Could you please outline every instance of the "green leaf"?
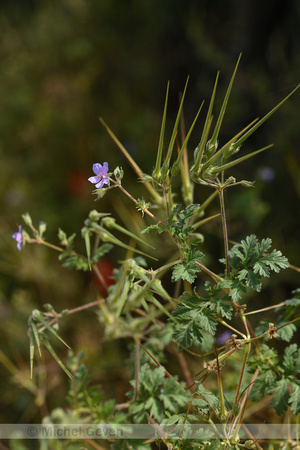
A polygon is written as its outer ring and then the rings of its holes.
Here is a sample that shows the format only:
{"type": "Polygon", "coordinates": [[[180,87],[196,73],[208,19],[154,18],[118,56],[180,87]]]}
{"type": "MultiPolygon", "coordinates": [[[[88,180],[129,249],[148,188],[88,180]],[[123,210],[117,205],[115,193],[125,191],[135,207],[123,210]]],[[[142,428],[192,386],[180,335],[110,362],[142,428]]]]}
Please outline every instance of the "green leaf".
{"type": "MultiPolygon", "coordinates": [[[[160,421],[165,417],[166,412],[173,412],[184,406],[191,398],[191,393],[184,390],[184,383],[177,381],[177,377],[167,377],[164,368],[160,366],[152,371],[148,363],[142,365],[140,372],[139,391],[137,398],[132,400],[129,407],[129,412],[131,415],[135,415],[135,423],[142,423],[147,419],[146,415],[147,411],[155,420],[160,421]]],[[[133,380],[132,385],[136,384],[133,380]]]]}
{"type": "MultiPolygon", "coordinates": [[[[222,316],[229,320],[232,318],[232,311],[233,309],[231,305],[229,304],[223,303],[222,300],[217,300],[215,303],[216,308],[216,312],[222,316]]],[[[226,299],[228,298],[227,296],[226,299]]]]}
{"type": "Polygon", "coordinates": [[[173,339],[184,347],[188,348],[192,346],[196,340],[199,345],[202,341],[202,335],[200,331],[195,326],[193,322],[191,322],[184,325],[178,326],[175,330],[173,334],[173,339]],[[195,334],[196,331],[196,336],[195,334]]]}
{"type": "Polygon", "coordinates": [[[214,316],[215,312],[210,309],[211,306],[210,301],[185,293],[179,299],[183,302],[178,305],[172,314],[175,323],[173,337],[178,343],[185,347],[189,347],[195,344],[199,347],[203,341],[203,337],[208,338],[207,332],[214,336],[216,330],[217,322],[214,316]]]}
{"type": "Polygon", "coordinates": [[[250,394],[250,399],[254,402],[258,402],[265,394],[268,384],[264,378],[263,377],[261,378],[256,378],[255,382],[252,386],[252,388],[250,394]]]}
{"type": "Polygon", "coordinates": [[[299,384],[293,383],[292,384],[292,393],[290,396],[288,403],[292,404],[291,405],[291,409],[296,416],[300,413],[300,388],[299,384]]]}
{"type": "Polygon", "coordinates": [[[196,395],[199,396],[203,397],[207,404],[214,409],[214,410],[219,409],[220,404],[219,400],[211,391],[207,391],[201,383],[197,382],[196,383],[197,386],[196,395]]]}
{"type": "Polygon", "coordinates": [[[246,291],[246,289],[241,283],[236,280],[232,280],[230,284],[231,285],[229,294],[232,299],[234,302],[238,302],[246,291]]]}
{"type": "Polygon", "coordinates": [[[292,344],[287,347],[286,348],[284,352],[283,363],[284,368],[287,375],[300,375],[300,350],[297,345],[298,344],[292,344]]]}
{"type": "MultiPolygon", "coordinates": [[[[240,246],[236,245],[229,251],[229,258],[231,270],[230,275],[231,279],[228,285],[228,280],[219,284],[225,288],[230,289],[230,295],[234,301],[240,300],[245,291],[245,285],[258,292],[262,289],[261,277],[270,277],[271,270],[277,273],[282,269],[289,267],[288,259],[284,257],[280,251],[274,249],[271,253],[267,253],[271,246],[272,241],[268,238],[259,242],[256,236],[253,234],[241,241],[240,246]]],[[[220,261],[225,264],[226,262],[224,259],[220,261]]]]}
{"type": "MultiPolygon", "coordinates": [[[[281,339],[287,342],[289,342],[292,338],[297,330],[297,326],[296,328],[295,324],[288,324],[290,325],[286,325],[282,328],[278,330],[278,333],[281,339]]],[[[278,321],[277,326],[281,326],[283,325],[280,321],[279,323],[278,321]]]]}
{"type": "Polygon", "coordinates": [[[202,314],[197,317],[197,324],[203,329],[207,331],[213,335],[215,334],[217,325],[217,321],[213,318],[211,316],[204,314],[202,314]]]}
{"type": "Polygon", "coordinates": [[[193,263],[188,263],[184,262],[178,264],[174,266],[172,273],[172,281],[177,281],[180,279],[188,281],[191,284],[196,280],[197,274],[200,270],[200,268],[193,263]]]}
{"type": "Polygon", "coordinates": [[[93,259],[92,257],[91,263],[94,264],[98,262],[100,258],[101,258],[110,251],[113,247],[111,244],[107,243],[103,244],[99,247],[97,249],[94,254],[93,259]]]}
{"type": "Polygon", "coordinates": [[[67,268],[69,269],[73,269],[87,271],[89,270],[89,265],[87,260],[81,256],[79,255],[75,255],[71,252],[64,252],[59,255],[58,258],[60,261],[64,261],[62,265],[67,268]]]}
{"type": "Polygon", "coordinates": [[[270,402],[274,408],[277,415],[281,415],[282,414],[287,410],[289,398],[289,393],[288,386],[289,380],[283,378],[274,383],[276,384],[267,390],[269,391],[267,393],[271,394],[271,393],[275,392],[275,393],[270,402]]]}
{"type": "Polygon", "coordinates": [[[153,230],[157,231],[158,234],[160,234],[164,231],[166,231],[166,227],[163,226],[159,223],[155,223],[157,224],[153,224],[147,227],[141,231],[142,234],[147,233],[151,230],[153,230]]]}

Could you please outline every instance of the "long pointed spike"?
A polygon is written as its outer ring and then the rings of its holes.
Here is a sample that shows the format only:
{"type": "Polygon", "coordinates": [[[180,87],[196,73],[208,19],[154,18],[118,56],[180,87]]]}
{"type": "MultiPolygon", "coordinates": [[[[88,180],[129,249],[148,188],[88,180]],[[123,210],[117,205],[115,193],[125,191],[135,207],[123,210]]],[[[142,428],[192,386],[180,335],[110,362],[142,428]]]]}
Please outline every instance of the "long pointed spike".
{"type": "Polygon", "coordinates": [[[30,325],[31,329],[32,333],[33,331],[33,336],[35,340],[38,350],[40,357],[41,355],[41,349],[40,345],[39,334],[36,326],[33,320],[32,319],[30,325]]]}
{"type": "Polygon", "coordinates": [[[30,377],[32,380],[33,376],[33,372],[34,354],[34,339],[33,332],[31,332],[30,335],[30,377]]]}
{"type": "Polygon", "coordinates": [[[204,171],[218,159],[225,151],[230,145],[234,143],[236,144],[236,141],[238,138],[240,136],[255,123],[258,119],[255,119],[254,121],[249,124],[242,130],[238,133],[229,141],[219,150],[202,166],[202,171],[204,171]]]}
{"type": "Polygon", "coordinates": [[[274,146],[272,144],[265,147],[255,151],[251,153],[237,159],[228,163],[212,169],[210,173],[215,174],[228,169],[262,152],[274,146]]]}
{"type": "Polygon", "coordinates": [[[212,111],[216,92],[219,75],[218,71],[217,74],[209,106],[203,131],[199,145],[195,156],[195,160],[194,167],[192,168],[196,173],[199,171],[204,151],[208,136],[209,131],[212,121],[212,111]]]}
{"type": "Polygon", "coordinates": [[[111,233],[106,229],[100,226],[101,225],[94,224],[93,227],[96,231],[100,232],[102,241],[105,242],[110,242],[123,248],[128,250],[133,251],[142,255],[148,257],[152,259],[157,260],[157,258],[151,256],[133,247],[127,245],[118,239],[111,233]]]}
{"type": "MultiPolygon", "coordinates": [[[[143,172],[122,144],[102,118],[100,117],[99,119],[101,123],[104,127],[126,159],[127,159],[129,163],[139,178],[143,178],[143,172]]],[[[150,183],[144,183],[145,186],[153,197],[157,202],[161,202],[161,198],[160,196],[154,189],[150,183]]]]}
{"type": "Polygon", "coordinates": [[[142,239],[137,236],[136,235],[125,228],[121,226],[115,222],[115,219],[109,217],[102,219],[102,223],[106,225],[105,226],[109,228],[113,228],[134,239],[150,247],[150,248],[155,249],[155,248],[146,242],[142,239]]]}
{"type": "Polygon", "coordinates": [[[191,134],[192,132],[201,110],[204,103],[203,101],[191,126],[180,149],[176,162],[173,165],[171,172],[172,176],[175,176],[179,171],[180,167],[180,163],[182,158],[188,142],[191,134]]]}
{"type": "Polygon", "coordinates": [[[91,252],[90,237],[90,233],[88,228],[86,227],[85,226],[82,230],[82,236],[84,237],[86,249],[87,257],[90,271],[91,269],[92,271],[91,264],[91,252]]]}
{"type": "Polygon", "coordinates": [[[214,144],[217,142],[218,137],[219,133],[225,113],[232,87],[238,67],[242,54],[240,53],[239,57],[237,62],[232,76],[229,85],[227,89],[221,109],[219,115],[213,134],[211,139],[211,143],[214,144]]]}
{"type": "Polygon", "coordinates": [[[162,154],[164,138],[166,120],[167,108],[169,89],[169,83],[168,81],[165,101],[163,115],[160,133],[159,141],[156,160],[155,168],[154,169],[152,175],[154,179],[159,180],[160,176],[161,163],[162,159],[162,154]]]}
{"type": "Polygon", "coordinates": [[[300,84],[289,94],[278,104],[261,119],[246,133],[236,142],[236,146],[240,146],[250,135],[254,133],[254,131],[262,125],[270,116],[286,102],[288,98],[294,94],[298,89],[300,86],[300,84]]]}
{"type": "Polygon", "coordinates": [[[44,338],[43,340],[43,344],[47,349],[62,369],[67,375],[70,379],[73,379],[73,376],[60,359],[57,355],[49,341],[44,338]]]}
{"type": "Polygon", "coordinates": [[[178,111],[171,138],[168,149],[166,158],[165,163],[166,166],[169,166],[170,161],[174,145],[175,140],[178,130],[178,126],[183,106],[185,96],[189,79],[189,77],[188,76],[185,86],[181,99],[181,100],[178,111]]]}
{"type": "Polygon", "coordinates": [[[48,323],[44,318],[40,316],[38,320],[46,327],[49,331],[50,332],[59,340],[68,348],[70,349],[69,345],[61,338],[58,334],[48,323]]]}

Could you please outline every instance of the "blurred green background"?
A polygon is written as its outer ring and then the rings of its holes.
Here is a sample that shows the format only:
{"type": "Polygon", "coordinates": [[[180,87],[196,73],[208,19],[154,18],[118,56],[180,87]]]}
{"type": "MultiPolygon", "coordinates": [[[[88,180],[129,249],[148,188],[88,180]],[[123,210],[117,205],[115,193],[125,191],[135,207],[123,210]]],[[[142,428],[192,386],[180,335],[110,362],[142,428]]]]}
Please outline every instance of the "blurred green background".
{"type": "MultiPolygon", "coordinates": [[[[2,0],[0,6],[1,65],[0,76],[0,197],[1,207],[0,230],[0,284],[1,340],[0,363],[0,421],[7,422],[39,420],[56,406],[62,404],[67,383],[57,364],[46,353],[38,365],[38,383],[33,387],[29,381],[27,319],[34,308],[42,310],[44,303],[51,303],[58,311],[95,300],[95,289],[89,274],[76,274],[60,268],[55,251],[28,245],[19,253],[11,236],[21,221],[21,214],[29,211],[36,225],[41,219],[48,224],[47,240],[56,242],[58,226],[70,234],[76,231],[80,248],[80,231],[83,221],[91,209],[112,212],[119,222],[134,228],[133,217],[128,216],[128,201],[113,191],[96,204],[92,195],[93,187],[87,180],[94,162],[108,161],[111,169],[120,164],[125,169],[124,186],[138,196],[147,196],[141,184],[137,184],[135,175],[98,120],[102,117],[147,174],[153,169],[167,82],[170,81],[169,128],[176,117],[179,93],[183,88],[188,74],[190,78],[184,109],[186,124],[190,125],[203,99],[209,100],[217,70],[221,71],[216,107],[220,105],[239,53],[243,54],[222,131],[224,141],[258,116],[262,117],[299,83],[300,3],[296,0],[151,0],[2,0]]],[[[298,91],[244,146],[251,151],[274,142],[274,148],[247,162],[235,170],[236,178],[256,180],[256,189],[228,190],[227,199],[230,238],[237,240],[253,232],[260,238],[269,236],[293,265],[300,266],[299,245],[300,196],[299,117],[300,97],[298,91]]],[[[124,358],[122,344],[111,352],[108,344],[100,345],[101,332],[94,312],[85,312],[64,322],[62,334],[76,352],[88,347],[86,359],[94,379],[109,386],[108,393],[121,399],[128,387],[126,377],[115,362],[124,358]]],[[[260,296],[258,303],[274,304],[291,296],[291,291],[299,286],[299,273],[287,270],[267,284],[264,296],[260,296]]],[[[205,228],[207,252],[218,258],[223,245],[215,223],[205,228]]],[[[204,110],[193,134],[189,150],[191,155],[200,138],[205,115],[204,110]]]]}

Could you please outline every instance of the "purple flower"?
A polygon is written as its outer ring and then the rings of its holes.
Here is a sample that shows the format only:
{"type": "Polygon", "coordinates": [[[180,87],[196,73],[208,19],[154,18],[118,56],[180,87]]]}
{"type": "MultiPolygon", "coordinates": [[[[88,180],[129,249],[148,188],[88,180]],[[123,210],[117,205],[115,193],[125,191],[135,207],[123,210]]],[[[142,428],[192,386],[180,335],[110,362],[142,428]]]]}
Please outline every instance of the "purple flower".
{"type": "Polygon", "coordinates": [[[102,188],[104,184],[108,184],[109,180],[107,175],[108,169],[108,163],[104,161],[103,166],[101,164],[97,163],[93,164],[93,172],[94,172],[96,176],[93,176],[88,179],[91,183],[94,183],[96,188],[102,188]]]}
{"type": "Polygon", "coordinates": [[[19,231],[14,233],[12,236],[17,242],[17,247],[20,252],[22,248],[23,237],[22,234],[22,227],[23,226],[19,225],[19,231]]]}
{"type": "Polygon", "coordinates": [[[230,339],[232,334],[229,330],[225,330],[219,337],[217,337],[216,341],[218,345],[222,345],[226,343],[226,341],[230,339]]]}

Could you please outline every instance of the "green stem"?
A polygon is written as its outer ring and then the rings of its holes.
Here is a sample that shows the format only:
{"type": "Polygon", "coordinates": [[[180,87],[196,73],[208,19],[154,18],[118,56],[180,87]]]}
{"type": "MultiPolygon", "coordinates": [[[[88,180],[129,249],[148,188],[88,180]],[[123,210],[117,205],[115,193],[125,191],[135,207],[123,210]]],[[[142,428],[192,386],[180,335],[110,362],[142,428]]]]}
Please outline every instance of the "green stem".
{"type": "Polygon", "coordinates": [[[250,343],[247,343],[245,346],[244,358],[243,359],[242,366],[239,379],[235,397],[232,408],[232,412],[230,421],[232,421],[233,420],[234,410],[237,403],[240,395],[240,391],[243,378],[246,365],[249,354],[250,353],[251,345],[250,343]]]}
{"type": "Polygon", "coordinates": [[[36,243],[44,245],[57,251],[62,252],[64,251],[64,249],[53,244],[47,242],[42,239],[30,239],[30,243],[36,243]]]}
{"type": "Polygon", "coordinates": [[[137,399],[139,391],[140,377],[140,339],[136,338],[138,339],[135,339],[135,380],[134,397],[135,401],[137,399]]]}
{"type": "Polygon", "coordinates": [[[243,418],[246,407],[246,404],[252,388],[255,381],[259,373],[259,369],[257,368],[253,376],[250,384],[245,395],[241,405],[241,409],[238,417],[232,427],[236,426],[235,433],[234,432],[233,442],[238,441],[239,433],[243,418]]]}
{"type": "Polygon", "coordinates": [[[229,264],[229,252],[228,233],[227,226],[225,209],[224,194],[224,188],[222,187],[218,189],[220,204],[221,213],[222,225],[224,244],[224,248],[226,265],[225,278],[228,278],[229,276],[230,269],[229,264]]]}
{"type": "Polygon", "coordinates": [[[221,423],[225,423],[226,421],[227,413],[225,405],[224,396],[223,390],[222,381],[220,370],[219,361],[217,351],[216,352],[216,357],[218,370],[217,374],[218,386],[219,395],[220,407],[220,417],[221,423]]]}

